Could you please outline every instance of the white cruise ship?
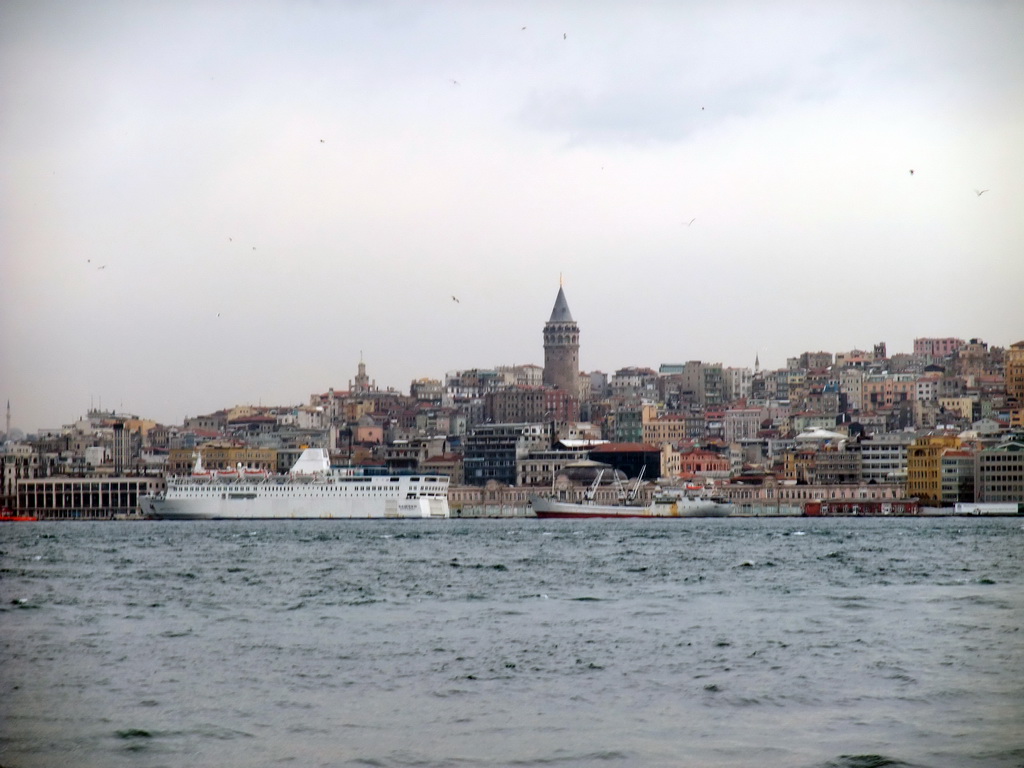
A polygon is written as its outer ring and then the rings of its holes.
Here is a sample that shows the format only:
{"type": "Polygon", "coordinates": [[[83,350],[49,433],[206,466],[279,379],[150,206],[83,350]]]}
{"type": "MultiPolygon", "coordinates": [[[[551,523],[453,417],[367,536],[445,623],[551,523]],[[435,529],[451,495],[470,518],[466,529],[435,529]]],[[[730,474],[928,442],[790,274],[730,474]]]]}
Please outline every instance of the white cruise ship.
{"type": "Polygon", "coordinates": [[[365,474],[357,468],[331,468],[328,451],[317,448],[305,449],[288,474],[277,475],[249,470],[214,471],[204,470],[199,459],[192,476],[168,478],[166,493],[139,497],[143,513],[158,519],[194,520],[201,519],[339,519],[362,518],[446,518],[450,516],[447,493],[449,480],[446,476],[406,474],[394,475],[365,474]]]}

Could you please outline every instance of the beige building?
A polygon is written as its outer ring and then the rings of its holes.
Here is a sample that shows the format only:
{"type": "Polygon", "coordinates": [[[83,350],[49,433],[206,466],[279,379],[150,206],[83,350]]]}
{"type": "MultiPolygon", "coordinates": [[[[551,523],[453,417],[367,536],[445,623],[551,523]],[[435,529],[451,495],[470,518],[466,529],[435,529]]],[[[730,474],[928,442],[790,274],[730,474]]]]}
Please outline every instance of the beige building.
{"type": "Polygon", "coordinates": [[[642,442],[654,445],[677,445],[688,438],[688,423],[685,414],[672,413],[658,416],[654,406],[642,406],[642,442]]]}
{"type": "Polygon", "coordinates": [[[863,382],[862,409],[870,411],[893,407],[912,400],[916,394],[917,377],[910,374],[880,374],[876,375],[868,375],[863,382]]]}
{"type": "Polygon", "coordinates": [[[168,453],[167,474],[178,476],[190,474],[195,467],[197,456],[201,456],[202,465],[205,470],[221,470],[236,469],[239,465],[247,469],[256,469],[274,472],[277,468],[277,451],[273,449],[257,448],[219,443],[209,443],[197,448],[173,449],[168,453]]]}
{"type": "Polygon", "coordinates": [[[975,397],[944,397],[938,398],[939,407],[943,409],[948,413],[955,413],[962,419],[973,421],[975,417],[975,408],[977,401],[975,397]]]}

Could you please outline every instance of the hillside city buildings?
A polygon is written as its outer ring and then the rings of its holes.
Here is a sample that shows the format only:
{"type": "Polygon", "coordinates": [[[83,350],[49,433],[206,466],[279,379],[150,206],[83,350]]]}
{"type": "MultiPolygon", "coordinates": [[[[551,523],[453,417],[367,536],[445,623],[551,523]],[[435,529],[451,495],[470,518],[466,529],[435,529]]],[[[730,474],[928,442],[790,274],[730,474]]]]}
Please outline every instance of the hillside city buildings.
{"type": "Polygon", "coordinates": [[[0,504],[17,513],[46,518],[92,519],[135,515],[140,494],[160,491],[167,475],[190,474],[200,452],[206,469],[255,468],[286,472],[305,445],[328,446],[336,463],[401,471],[449,474],[452,514],[527,514],[528,493],[550,489],[567,498],[581,498],[600,471],[606,484],[595,488],[599,498],[614,498],[616,478],[642,478],[640,496],[649,499],[662,483],[690,484],[712,489],[747,514],[793,514],[824,506],[836,512],[897,512],[959,504],[1024,503],[1024,340],[1000,349],[978,339],[918,338],[911,353],[889,353],[884,342],[865,350],[801,352],[779,370],[728,367],[716,362],[688,361],[624,367],[610,373],[578,370],[582,334],[560,285],[551,314],[542,329],[544,365],[510,365],[449,371],[442,379],[421,378],[411,382],[407,393],[377,387],[362,360],[347,387],[313,392],[305,403],[274,406],[241,405],[167,425],[132,415],[95,409],[73,424],[13,440],[9,407],[0,462],[0,504]]]}

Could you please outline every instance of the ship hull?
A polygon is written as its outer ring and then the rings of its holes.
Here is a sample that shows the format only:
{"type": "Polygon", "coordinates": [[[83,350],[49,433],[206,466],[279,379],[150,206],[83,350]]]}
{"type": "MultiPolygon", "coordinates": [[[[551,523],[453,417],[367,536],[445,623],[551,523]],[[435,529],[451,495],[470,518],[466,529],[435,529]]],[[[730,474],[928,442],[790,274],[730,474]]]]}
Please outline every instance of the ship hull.
{"type": "Polygon", "coordinates": [[[287,474],[273,475],[261,471],[236,468],[229,472],[203,470],[199,456],[192,476],[167,478],[167,490],[163,494],[142,496],[138,502],[148,517],[171,520],[345,519],[402,518],[449,518],[448,477],[431,475],[389,475],[367,474],[358,468],[332,468],[327,450],[320,448],[306,448],[287,474]]]}
{"type": "Polygon", "coordinates": [[[243,482],[224,483],[216,481],[171,480],[164,494],[140,497],[140,505],[147,516],[165,520],[256,519],[325,519],[446,518],[450,516],[447,494],[448,477],[429,477],[383,476],[370,479],[349,478],[320,482],[243,482]]]}
{"type": "Polygon", "coordinates": [[[604,505],[584,503],[564,502],[542,497],[530,496],[531,505],[537,517],[546,519],[561,518],[583,519],[590,518],[683,518],[706,517],[727,517],[732,514],[733,506],[714,501],[698,499],[680,499],[669,502],[655,502],[647,506],[613,505],[604,505]]]}

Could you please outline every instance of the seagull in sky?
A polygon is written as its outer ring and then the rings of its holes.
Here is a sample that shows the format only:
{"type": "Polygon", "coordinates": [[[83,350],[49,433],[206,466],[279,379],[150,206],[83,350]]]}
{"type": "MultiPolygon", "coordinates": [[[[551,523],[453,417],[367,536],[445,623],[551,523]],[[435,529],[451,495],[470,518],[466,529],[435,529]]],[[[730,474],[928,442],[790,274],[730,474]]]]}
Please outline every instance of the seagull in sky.
{"type": "Polygon", "coordinates": [[[454,302],[459,303],[460,303],[459,299],[456,296],[452,295],[451,298],[454,302]]]}
{"type": "Polygon", "coordinates": [[[105,264],[98,267],[97,266],[97,270],[103,270],[107,267],[106,266],[105,264]]]}
{"type": "Polygon", "coordinates": [[[695,220],[695,218],[691,218],[687,223],[686,221],[686,226],[690,227],[695,220]]]}
{"type": "Polygon", "coordinates": [[[567,33],[563,33],[563,40],[567,39],[567,33]]]}
{"type": "Polygon", "coordinates": [[[450,81],[453,85],[458,86],[459,84],[458,80],[452,79],[450,81]]]}
{"type": "Polygon", "coordinates": [[[973,191],[975,191],[977,196],[979,196],[979,197],[986,192],[989,191],[988,189],[978,190],[977,189],[973,191]]]}
{"type": "Polygon", "coordinates": [[[915,171],[913,170],[915,169],[910,169],[909,172],[910,175],[913,175],[915,171]]]}

